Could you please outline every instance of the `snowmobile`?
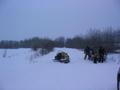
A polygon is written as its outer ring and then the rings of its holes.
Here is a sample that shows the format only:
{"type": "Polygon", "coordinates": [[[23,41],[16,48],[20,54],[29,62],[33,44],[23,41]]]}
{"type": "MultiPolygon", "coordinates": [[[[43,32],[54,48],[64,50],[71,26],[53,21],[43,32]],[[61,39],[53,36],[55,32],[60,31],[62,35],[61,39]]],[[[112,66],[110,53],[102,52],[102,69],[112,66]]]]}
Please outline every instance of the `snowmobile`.
{"type": "Polygon", "coordinates": [[[56,53],[58,54],[56,55],[54,60],[62,63],[69,63],[70,62],[69,57],[69,55],[67,53],[63,52],[58,52],[60,53],[56,53]]]}

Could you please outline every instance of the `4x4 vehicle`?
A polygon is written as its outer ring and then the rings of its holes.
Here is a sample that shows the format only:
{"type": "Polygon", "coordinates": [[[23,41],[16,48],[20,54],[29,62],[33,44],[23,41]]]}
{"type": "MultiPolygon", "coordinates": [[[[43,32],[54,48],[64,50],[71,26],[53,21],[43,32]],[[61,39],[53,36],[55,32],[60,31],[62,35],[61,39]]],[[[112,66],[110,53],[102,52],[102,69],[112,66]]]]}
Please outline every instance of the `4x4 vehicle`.
{"type": "Polygon", "coordinates": [[[70,62],[69,57],[70,56],[66,53],[64,52],[60,52],[56,54],[58,55],[55,56],[55,60],[63,63],[69,63],[70,62]]]}

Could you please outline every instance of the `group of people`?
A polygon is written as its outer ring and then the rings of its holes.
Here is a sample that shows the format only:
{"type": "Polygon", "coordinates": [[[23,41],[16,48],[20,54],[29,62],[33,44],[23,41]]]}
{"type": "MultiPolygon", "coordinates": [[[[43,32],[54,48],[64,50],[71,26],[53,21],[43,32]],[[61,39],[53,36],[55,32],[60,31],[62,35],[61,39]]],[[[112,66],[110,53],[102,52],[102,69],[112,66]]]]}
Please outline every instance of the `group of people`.
{"type": "Polygon", "coordinates": [[[95,49],[97,48],[93,49],[88,46],[84,49],[85,56],[84,57],[85,61],[86,59],[91,60],[95,63],[100,62],[98,63],[103,63],[106,59],[106,54],[107,56],[106,52],[105,47],[104,49],[101,45],[98,49],[95,49]]]}

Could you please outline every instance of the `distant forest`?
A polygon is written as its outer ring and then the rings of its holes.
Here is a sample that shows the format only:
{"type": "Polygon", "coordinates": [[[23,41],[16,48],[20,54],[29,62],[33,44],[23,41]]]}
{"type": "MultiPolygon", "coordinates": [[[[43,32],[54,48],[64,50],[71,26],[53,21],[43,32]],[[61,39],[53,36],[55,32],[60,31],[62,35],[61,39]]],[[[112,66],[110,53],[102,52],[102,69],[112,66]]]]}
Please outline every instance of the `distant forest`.
{"type": "Polygon", "coordinates": [[[50,51],[53,50],[54,47],[62,47],[73,48],[82,49],[86,47],[87,46],[89,46],[93,48],[99,48],[97,47],[101,46],[105,47],[108,51],[113,51],[119,49],[120,49],[120,29],[116,30],[114,30],[111,28],[107,28],[106,30],[102,31],[94,29],[89,32],[84,36],[76,36],[72,38],[68,38],[60,37],[53,40],[49,38],[44,38],[34,37],[32,38],[19,41],[4,40],[0,41],[0,48],[8,49],[9,48],[31,48],[35,50],[38,48],[41,48],[46,49],[50,51]]]}

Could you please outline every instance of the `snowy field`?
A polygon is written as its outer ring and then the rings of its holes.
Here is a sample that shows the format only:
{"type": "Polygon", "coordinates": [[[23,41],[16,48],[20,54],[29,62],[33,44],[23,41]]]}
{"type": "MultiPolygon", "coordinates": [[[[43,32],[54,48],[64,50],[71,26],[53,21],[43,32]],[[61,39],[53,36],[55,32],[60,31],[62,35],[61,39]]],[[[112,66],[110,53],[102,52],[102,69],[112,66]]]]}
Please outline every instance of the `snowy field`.
{"type": "Polygon", "coordinates": [[[117,81],[116,79],[118,68],[120,65],[119,60],[120,62],[120,54],[112,54],[108,55],[107,59],[108,60],[104,63],[93,64],[93,62],[86,60],[83,59],[84,55],[83,51],[75,49],[61,48],[56,48],[54,51],[46,55],[42,56],[34,56],[37,54],[30,49],[8,49],[6,52],[4,49],[0,49],[0,90],[116,90],[117,81]],[[52,58],[53,59],[57,52],[61,51],[60,50],[64,51],[68,53],[70,57],[70,63],[66,64],[61,63],[57,62],[53,62],[52,58]],[[3,55],[6,54],[4,58],[3,55]]]}

